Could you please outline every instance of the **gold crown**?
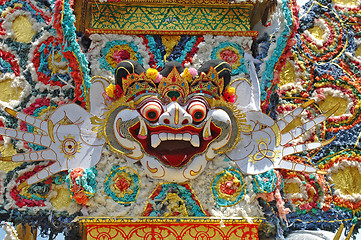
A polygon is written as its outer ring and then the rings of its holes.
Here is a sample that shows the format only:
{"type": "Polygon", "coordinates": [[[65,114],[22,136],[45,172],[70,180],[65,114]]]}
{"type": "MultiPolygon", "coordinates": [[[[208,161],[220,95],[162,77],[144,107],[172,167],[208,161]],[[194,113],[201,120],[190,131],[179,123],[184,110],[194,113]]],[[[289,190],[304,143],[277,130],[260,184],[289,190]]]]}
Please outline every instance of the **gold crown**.
{"type": "Polygon", "coordinates": [[[191,84],[189,87],[188,81],[180,75],[176,68],[174,67],[167,77],[163,77],[159,83],[158,88],[153,80],[147,77],[146,73],[136,74],[129,74],[126,79],[123,77],[122,86],[124,91],[122,96],[125,101],[128,101],[144,93],[156,93],[160,94],[162,98],[169,97],[172,101],[176,101],[180,97],[184,99],[191,93],[198,93],[207,94],[219,100],[222,95],[224,82],[223,78],[219,78],[217,71],[213,68],[212,66],[207,74],[201,73],[191,84]]]}
{"type": "Polygon", "coordinates": [[[189,93],[189,86],[187,80],[180,75],[176,68],[177,67],[174,67],[167,77],[163,77],[158,86],[158,92],[163,98],[167,96],[168,97],[173,101],[177,100],[180,97],[185,98],[189,93]]]}
{"type": "Polygon", "coordinates": [[[124,97],[126,101],[127,101],[143,93],[157,93],[157,88],[155,84],[152,80],[147,77],[145,73],[138,74],[132,74],[128,75],[126,79],[123,78],[122,84],[124,92],[123,98],[124,97]]]}
{"type": "Polygon", "coordinates": [[[193,81],[190,87],[190,92],[193,93],[201,93],[208,94],[212,96],[217,99],[221,97],[223,90],[224,81],[223,78],[219,78],[217,71],[212,67],[211,67],[207,75],[203,72],[193,81]]]}

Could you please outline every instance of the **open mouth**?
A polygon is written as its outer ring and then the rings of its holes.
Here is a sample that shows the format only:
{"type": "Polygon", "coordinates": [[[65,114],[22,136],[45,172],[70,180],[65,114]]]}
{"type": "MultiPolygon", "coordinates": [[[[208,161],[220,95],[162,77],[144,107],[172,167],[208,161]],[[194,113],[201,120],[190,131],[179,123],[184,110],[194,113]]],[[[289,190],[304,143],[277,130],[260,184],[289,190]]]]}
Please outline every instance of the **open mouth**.
{"type": "Polygon", "coordinates": [[[162,126],[152,127],[146,124],[142,120],[130,128],[129,131],[135,139],[139,141],[146,153],[157,157],[160,161],[169,166],[176,167],[181,167],[187,164],[196,154],[204,152],[208,147],[208,145],[216,139],[221,133],[221,129],[212,122],[210,121],[201,128],[197,128],[190,125],[176,129],[166,126],[162,126]]]}

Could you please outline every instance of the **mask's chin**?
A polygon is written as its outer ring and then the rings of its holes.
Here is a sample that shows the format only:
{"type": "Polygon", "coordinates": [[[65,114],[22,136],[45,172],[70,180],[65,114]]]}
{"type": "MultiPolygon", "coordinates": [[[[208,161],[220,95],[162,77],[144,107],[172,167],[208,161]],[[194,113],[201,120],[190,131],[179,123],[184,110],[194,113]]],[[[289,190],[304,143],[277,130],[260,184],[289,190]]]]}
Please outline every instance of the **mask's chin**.
{"type": "Polygon", "coordinates": [[[188,165],[181,168],[167,167],[161,162],[154,157],[147,154],[146,153],[140,161],[144,169],[146,174],[150,177],[156,179],[161,179],[165,181],[171,182],[175,182],[180,183],[188,181],[197,177],[205,170],[208,162],[204,154],[200,154],[196,155],[188,165]]]}
{"type": "Polygon", "coordinates": [[[198,128],[194,126],[189,125],[176,129],[162,125],[153,127],[146,124],[147,130],[141,129],[141,123],[139,122],[129,129],[129,131],[134,138],[140,143],[147,154],[155,157],[163,164],[167,167],[180,168],[190,163],[192,158],[193,158],[197,155],[206,151],[210,143],[217,139],[221,133],[221,129],[211,122],[208,124],[204,124],[203,127],[198,128]],[[145,131],[148,134],[144,134],[145,131]]]}

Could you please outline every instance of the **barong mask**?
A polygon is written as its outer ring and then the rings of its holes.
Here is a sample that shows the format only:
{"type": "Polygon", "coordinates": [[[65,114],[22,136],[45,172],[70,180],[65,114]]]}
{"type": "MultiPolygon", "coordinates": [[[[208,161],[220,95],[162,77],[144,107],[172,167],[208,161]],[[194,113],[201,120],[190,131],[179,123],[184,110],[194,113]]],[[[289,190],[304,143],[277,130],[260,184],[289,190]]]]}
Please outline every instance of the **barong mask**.
{"type": "Polygon", "coordinates": [[[246,124],[245,114],[243,114],[224,98],[224,91],[230,81],[230,74],[231,68],[228,63],[217,60],[211,60],[198,70],[198,76],[194,77],[177,62],[169,62],[160,73],[161,77],[157,76],[159,82],[153,80],[149,74],[135,61],[124,61],[117,66],[116,73],[116,84],[121,86],[121,90],[118,89],[119,98],[112,104],[107,112],[104,127],[104,133],[106,140],[113,150],[125,154],[127,158],[140,161],[149,176],[169,181],[182,182],[195,178],[205,169],[207,162],[213,159],[216,155],[231,150],[239,140],[239,132],[251,130],[246,124]]]}

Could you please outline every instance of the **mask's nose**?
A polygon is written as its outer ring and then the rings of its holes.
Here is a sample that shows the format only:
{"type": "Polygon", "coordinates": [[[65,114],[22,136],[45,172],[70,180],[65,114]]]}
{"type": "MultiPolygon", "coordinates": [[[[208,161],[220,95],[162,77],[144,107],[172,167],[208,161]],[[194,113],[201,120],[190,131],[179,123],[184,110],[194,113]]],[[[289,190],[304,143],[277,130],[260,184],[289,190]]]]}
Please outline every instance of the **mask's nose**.
{"type": "Polygon", "coordinates": [[[190,114],[182,107],[177,103],[176,102],[172,102],[167,106],[167,110],[160,116],[159,121],[162,125],[163,124],[178,128],[189,124],[192,123],[192,118],[190,114]]]}

